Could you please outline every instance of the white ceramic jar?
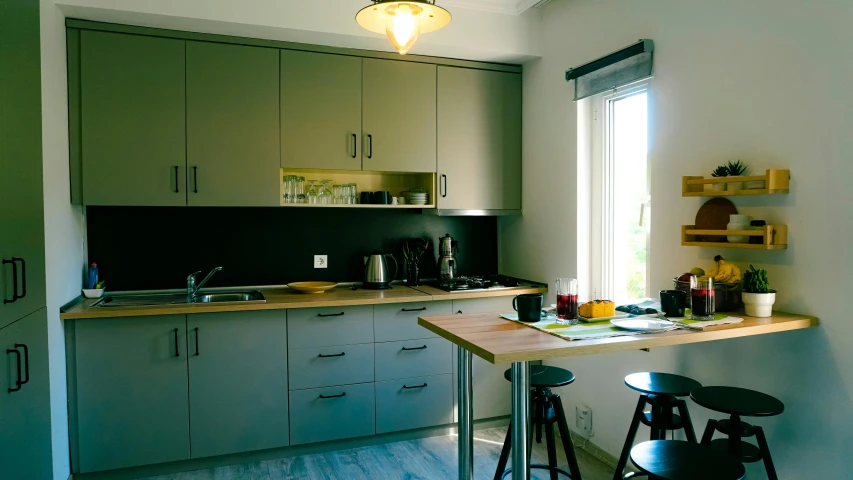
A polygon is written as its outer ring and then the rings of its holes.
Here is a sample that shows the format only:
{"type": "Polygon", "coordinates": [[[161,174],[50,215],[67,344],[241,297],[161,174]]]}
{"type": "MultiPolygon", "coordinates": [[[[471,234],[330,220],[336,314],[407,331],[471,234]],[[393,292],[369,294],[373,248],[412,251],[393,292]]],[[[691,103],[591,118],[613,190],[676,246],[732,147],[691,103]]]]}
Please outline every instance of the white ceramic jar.
{"type": "MultiPolygon", "coordinates": [[[[730,217],[730,221],[727,225],[727,230],[749,230],[752,217],[747,215],[733,214],[730,217]]],[[[741,235],[728,235],[727,239],[729,243],[749,243],[749,236],[741,235]]]]}

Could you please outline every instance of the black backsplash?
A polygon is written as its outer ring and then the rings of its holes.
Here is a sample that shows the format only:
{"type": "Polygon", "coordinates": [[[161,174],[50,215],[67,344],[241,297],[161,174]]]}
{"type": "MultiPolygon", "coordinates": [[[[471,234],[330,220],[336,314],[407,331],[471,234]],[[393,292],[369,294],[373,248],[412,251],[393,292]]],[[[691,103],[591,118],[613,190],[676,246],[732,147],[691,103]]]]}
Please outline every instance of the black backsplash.
{"type": "Polygon", "coordinates": [[[101,277],[112,291],[175,288],[185,288],[187,274],[201,269],[205,274],[215,266],[224,266],[223,271],[214,276],[208,286],[278,285],[296,281],[360,281],[363,277],[363,256],[375,250],[394,254],[400,264],[399,278],[404,278],[400,239],[412,237],[429,238],[431,249],[421,262],[421,277],[437,277],[437,238],[449,232],[460,243],[459,274],[498,274],[497,223],[496,217],[440,217],[422,214],[416,210],[273,208],[87,207],[88,259],[98,263],[101,277]],[[328,269],[313,269],[314,254],[328,254],[328,269]]]}

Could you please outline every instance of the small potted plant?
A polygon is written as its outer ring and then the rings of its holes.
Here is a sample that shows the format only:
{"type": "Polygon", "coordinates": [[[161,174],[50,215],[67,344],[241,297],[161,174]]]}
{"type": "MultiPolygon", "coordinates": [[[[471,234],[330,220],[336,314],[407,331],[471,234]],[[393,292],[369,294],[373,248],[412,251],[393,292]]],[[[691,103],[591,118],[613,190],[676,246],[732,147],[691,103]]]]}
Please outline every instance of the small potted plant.
{"type": "MultiPolygon", "coordinates": [[[[712,173],[712,177],[717,178],[726,177],[730,174],[728,168],[724,165],[719,165],[712,173]]],[[[727,183],[713,183],[712,186],[712,190],[717,191],[726,191],[727,187],[727,183]]]]}
{"type": "Polygon", "coordinates": [[[776,291],[770,288],[766,270],[762,269],[757,269],[751,264],[750,269],[745,272],[743,276],[742,298],[745,308],[746,315],[753,317],[769,317],[772,313],[772,308],[775,302],[776,291]]]}
{"type": "MultiPolygon", "coordinates": [[[[729,162],[726,167],[728,172],[728,177],[735,177],[744,176],[748,170],[748,166],[744,164],[738,159],[735,163],[729,162]]],[[[729,181],[728,184],[728,190],[735,191],[742,190],[744,184],[742,181],[738,182],[733,182],[729,181]]]]}

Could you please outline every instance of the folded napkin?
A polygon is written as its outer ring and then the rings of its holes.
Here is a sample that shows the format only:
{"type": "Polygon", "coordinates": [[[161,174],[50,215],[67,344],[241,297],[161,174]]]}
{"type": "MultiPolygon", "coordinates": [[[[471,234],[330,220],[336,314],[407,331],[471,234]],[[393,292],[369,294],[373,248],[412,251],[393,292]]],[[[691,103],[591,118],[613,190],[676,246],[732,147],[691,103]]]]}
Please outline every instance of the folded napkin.
{"type": "MultiPolygon", "coordinates": [[[[609,320],[582,324],[569,325],[558,323],[558,319],[554,316],[549,314],[538,322],[533,323],[519,322],[517,314],[500,314],[502,318],[516,322],[568,340],[582,340],[606,338],[624,336],[633,336],[672,330],[677,328],[676,326],[648,332],[624,330],[612,325],[609,320]]],[[[738,323],[742,322],[743,318],[733,317],[722,314],[716,314],[714,320],[702,321],[683,318],[672,318],[674,320],[689,324],[703,327],[738,323]]]]}

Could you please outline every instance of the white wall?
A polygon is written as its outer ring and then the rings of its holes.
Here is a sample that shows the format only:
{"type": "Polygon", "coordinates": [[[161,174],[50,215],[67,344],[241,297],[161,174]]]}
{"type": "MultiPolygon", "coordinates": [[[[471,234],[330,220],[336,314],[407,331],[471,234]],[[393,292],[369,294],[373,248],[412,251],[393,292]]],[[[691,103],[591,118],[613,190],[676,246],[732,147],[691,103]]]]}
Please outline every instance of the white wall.
{"type": "MultiPolygon", "coordinates": [[[[710,267],[713,255],[720,253],[746,267],[750,262],[767,269],[777,294],[778,309],[817,315],[823,324],[815,329],[641,352],[600,355],[555,362],[576,372],[578,382],[561,390],[567,409],[584,402],[594,410],[594,443],[618,455],[638,395],[622,385],[625,374],[646,370],[673,372],[691,376],[707,385],[720,384],[752,388],[775,395],[787,405],[783,416],[755,421],[765,427],[781,478],[848,478],[845,454],[853,450],[853,327],[846,298],[853,261],[848,239],[853,235],[850,182],[853,178],[853,95],[849,94],[853,77],[853,4],[840,0],[794,0],[704,1],[556,0],[525,15],[539,33],[541,59],[524,64],[524,217],[501,220],[502,273],[549,280],[578,273],[577,238],[588,234],[577,228],[574,175],[577,170],[577,106],[572,101],[572,86],[564,81],[564,71],[647,37],[655,40],[655,77],[651,85],[649,142],[654,210],[650,259],[653,292],[671,286],[671,278],[695,266],[710,267]],[[733,199],[741,212],[789,225],[789,249],[776,252],[701,249],[680,246],[680,225],[691,223],[702,200],[680,197],[681,176],[707,174],[722,161],[742,159],[758,170],[774,167],[792,169],[791,195],[733,199]]],[[[693,403],[694,422],[700,431],[711,414],[693,403]]],[[[749,478],[766,478],[760,464],[748,466],[749,478]]]]}
{"type": "Polygon", "coordinates": [[[41,50],[44,205],[49,358],[50,378],[51,420],[54,479],[66,480],[70,472],[69,460],[65,346],[63,325],[59,318],[59,310],[62,305],[80,294],[84,256],[83,241],[85,234],[83,207],[70,205],[66,55],[64,17],[52,0],[40,0],[41,14],[41,50]]]}
{"type": "MultiPolygon", "coordinates": [[[[184,0],[56,0],[68,17],[100,21],[192,31],[374,50],[392,51],[386,37],[363,30],[355,21],[356,11],[369,4],[369,0],[184,0]]],[[[496,12],[480,11],[447,6],[453,17],[451,24],[441,30],[421,36],[412,50],[412,54],[502,62],[520,62],[534,57],[526,24],[520,16],[496,12]]]]}

